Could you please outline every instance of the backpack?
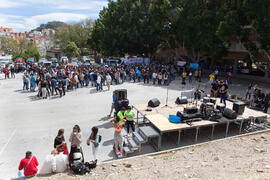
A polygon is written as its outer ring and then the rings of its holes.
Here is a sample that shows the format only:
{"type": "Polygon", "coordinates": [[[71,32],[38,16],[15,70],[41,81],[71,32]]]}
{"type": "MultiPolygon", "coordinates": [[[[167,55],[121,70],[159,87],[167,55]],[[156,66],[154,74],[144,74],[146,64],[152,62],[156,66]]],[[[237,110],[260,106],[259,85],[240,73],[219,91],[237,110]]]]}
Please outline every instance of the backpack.
{"type": "Polygon", "coordinates": [[[89,161],[91,162],[86,162],[85,165],[90,169],[96,168],[96,164],[97,165],[95,161],[89,161]]]}
{"type": "Polygon", "coordinates": [[[83,175],[87,173],[90,173],[90,169],[84,164],[81,162],[75,162],[70,166],[72,167],[70,167],[73,173],[79,175],[83,175]]]}

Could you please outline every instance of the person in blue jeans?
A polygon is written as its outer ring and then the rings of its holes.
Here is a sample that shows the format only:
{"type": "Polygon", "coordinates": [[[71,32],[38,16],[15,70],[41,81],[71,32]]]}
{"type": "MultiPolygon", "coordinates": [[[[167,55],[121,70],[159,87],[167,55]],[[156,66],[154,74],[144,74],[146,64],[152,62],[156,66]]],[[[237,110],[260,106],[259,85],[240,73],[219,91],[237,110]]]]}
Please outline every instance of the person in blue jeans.
{"type": "Polygon", "coordinates": [[[228,89],[228,85],[223,82],[225,81],[221,81],[221,84],[219,89],[220,99],[220,103],[224,103],[224,104],[226,108],[226,102],[228,89]]]}

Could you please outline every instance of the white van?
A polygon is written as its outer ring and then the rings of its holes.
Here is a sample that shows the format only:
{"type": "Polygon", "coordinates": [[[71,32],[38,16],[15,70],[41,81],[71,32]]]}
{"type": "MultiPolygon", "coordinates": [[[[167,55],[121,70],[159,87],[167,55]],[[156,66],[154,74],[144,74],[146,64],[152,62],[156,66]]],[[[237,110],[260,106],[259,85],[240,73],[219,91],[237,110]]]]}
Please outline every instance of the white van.
{"type": "Polygon", "coordinates": [[[119,59],[107,59],[105,63],[107,65],[114,66],[118,66],[122,65],[123,61],[119,59]]]}

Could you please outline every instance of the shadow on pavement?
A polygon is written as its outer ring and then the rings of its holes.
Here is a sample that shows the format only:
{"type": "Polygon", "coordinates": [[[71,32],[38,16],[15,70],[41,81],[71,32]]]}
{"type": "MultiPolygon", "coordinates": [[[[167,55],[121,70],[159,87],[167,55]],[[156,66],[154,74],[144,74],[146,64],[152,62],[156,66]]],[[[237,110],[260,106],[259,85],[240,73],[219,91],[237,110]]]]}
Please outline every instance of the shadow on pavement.
{"type": "Polygon", "coordinates": [[[101,128],[108,129],[113,127],[111,123],[112,122],[105,122],[104,124],[96,126],[96,127],[101,128]]]}
{"type": "Polygon", "coordinates": [[[102,145],[105,146],[110,146],[114,144],[114,139],[112,139],[110,140],[104,141],[102,145]]]}

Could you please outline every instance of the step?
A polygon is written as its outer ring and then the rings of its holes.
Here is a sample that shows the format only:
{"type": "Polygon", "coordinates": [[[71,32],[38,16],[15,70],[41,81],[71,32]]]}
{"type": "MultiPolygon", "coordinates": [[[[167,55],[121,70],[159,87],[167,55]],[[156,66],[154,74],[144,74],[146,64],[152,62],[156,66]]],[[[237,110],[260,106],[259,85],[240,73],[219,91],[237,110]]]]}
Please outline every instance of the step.
{"type": "Polygon", "coordinates": [[[146,142],[146,140],[142,137],[144,136],[142,136],[137,132],[133,132],[133,136],[137,142],[141,144],[146,142]]]}
{"type": "Polygon", "coordinates": [[[141,145],[139,145],[134,141],[135,140],[131,138],[129,139],[128,140],[128,141],[132,150],[138,150],[140,146],[141,145]]]}
{"type": "Polygon", "coordinates": [[[159,137],[159,134],[153,127],[149,126],[145,126],[143,127],[139,127],[139,130],[144,136],[145,137],[148,139],[148,138],[159,137]]]}
{"type": "Polygon", "coordinates": [[[133,153],[134,152],[130,147],[126,146],[127,147],[123,147],[124,155],[127,156],[127,154],[133,153]]]}

